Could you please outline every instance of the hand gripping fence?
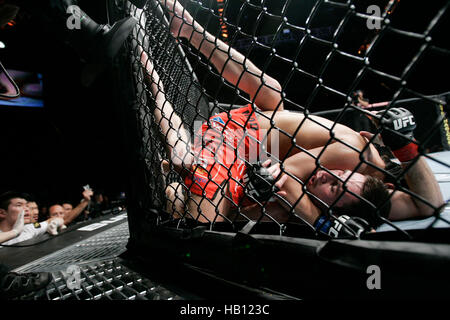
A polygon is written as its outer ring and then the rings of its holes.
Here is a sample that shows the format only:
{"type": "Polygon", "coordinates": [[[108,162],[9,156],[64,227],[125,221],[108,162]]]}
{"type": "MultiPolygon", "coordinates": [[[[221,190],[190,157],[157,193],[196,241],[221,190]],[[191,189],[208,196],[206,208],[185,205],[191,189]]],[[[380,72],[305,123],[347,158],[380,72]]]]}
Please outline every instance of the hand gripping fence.
{"type": "MultiPolygon", "coordinates": [[[[224,0],[186,1],[150,0],[142,10],[126,1],[122,11],[139,19],[127,45],[127,53],[133,73],[140,153],[144,163],[142,208],[156,213],[158,223],[173,223],[178,226],[194,223],[206,224],[210,230],[241,230],[241,226],[267,225],[274,234],[293,235],[300,225],[313,232],[307,236],[318,236],[305,203],[310,203],[314,212],[337,218],[342,214],[375,221],[370,228],[398,231],[407,240],[415,236],[393,220],[410,219],[407,212],[396,219],[390,219],[389,210],[395,210],[397,193],[406,196],[426,221],[424,228],[449,227],[444,208],[448,199],[440,199],[417,184],[416,170],[424,160],[449,172],[448,162],[437,151],[449,151],[449,136],[447,115],[448,85],[437,80],[448,68],[450,53],[448,18],[450,10],[448,1],[437,1],[424,8],[416,4],[397,1],[312,1],[224,0]],[[388,110],[403,106],[414,115],[417,126],[412,144],[417,145],[417,156],[401,164],[387,149],[387,166],[381,167],[366,155],[387,129],[378,121],[388,110]],[[279,164],[280,174],[269,183],[273,184],[287,174],[285,185],[295,185],[295,193],[284,194],[274,187],[272,199],[256,200],[247,189],[246,170],[258,162],[263,163],[268,158],[271,165],[279,164]],[[366,198],[352,188],[351,180],[358,172],[384,178],[394,191],[380,201],[366,198]],[[341,192],[329,202],[308,187],[324,172],[341,184],[341,192]],[[358,160],[345,169],[350,173],[342,177],[327,161],[329,152],[343,150],[358,155],[358,160]],[[343,124],[358,134],[362,130],[371,132],[363,146],[359,147],[340,133],[343,124]],[[303,138],[312,126],[319,132],[328,131],[327,138],[318,145],[303,138]],[[262,108],[255,99],[269,91],[278,98],[270,110],[262,108]],[[342,209],[340,204],[349,193],[360,205],[342,209]],[[245,91],[246,75],[254,81],[255,92],[249,93],[245,91]],[[230,81],[227,66],[241,67],[235,79],[230,81]],[[313,165],[308,174],[298,177],[296,169],[313,165]],[[361,89],[367,93],[373,104],[355,94],[361,89]],[[288,157],[299,155],[309,164],[296,163],[288,157]],[[193,26],[184,13],[189,13],[202,27],[193,26]],[[177,35],[170,28],[177,20],[181,25],[177,35]],[[226,57],[220,69],[215,64],[218,56],[226,57]],[[183,25],[194,29],[186,36],[182,36],[183,25]],[[184,6],[173,15],[172,3],[184,6]],[[242,54],[237,56],[232,47],[242,54]]],[[[439,173],[432,178],[444,183],[446,178],[439,173]]]]}

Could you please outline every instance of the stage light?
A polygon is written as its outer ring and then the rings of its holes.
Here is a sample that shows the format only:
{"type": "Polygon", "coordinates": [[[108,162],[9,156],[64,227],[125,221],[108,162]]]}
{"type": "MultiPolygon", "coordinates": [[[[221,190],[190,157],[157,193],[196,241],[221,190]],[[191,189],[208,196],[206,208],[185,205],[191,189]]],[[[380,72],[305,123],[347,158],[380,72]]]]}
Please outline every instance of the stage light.
{"type": "Polygon", "coordinates": [[[227,40],[229,35],[228,34],[227,26],[223,19],[224,13],[224,7],[225,9],[224,1],[222,0],[217,0],[217,4],[218,10],[219,15],[220,27],[222,30],[221,36],[222,40],[226,41],[227,40]]]}

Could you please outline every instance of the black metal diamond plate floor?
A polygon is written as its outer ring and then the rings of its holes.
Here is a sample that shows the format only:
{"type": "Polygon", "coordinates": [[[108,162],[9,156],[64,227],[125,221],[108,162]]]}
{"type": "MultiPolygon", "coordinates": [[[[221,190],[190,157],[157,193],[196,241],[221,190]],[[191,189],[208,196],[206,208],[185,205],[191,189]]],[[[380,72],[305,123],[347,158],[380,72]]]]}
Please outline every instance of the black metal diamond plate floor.
{"type": "Polygon", "coordinates": [[[93,263],[80,267],[80,284],[78,288],[70,289],[68,285],[69,277],[65,272],[52,272],[53,280],[47,288],[20,298],[22,300],[181,300],[181,297],[168,290],[162,286],[125,267],[121,262],[120,258],[93,263]]]}
{"type": "Polygon", "coordinates": [[[30,272],[51,272],[53,279],[46,289],[31,293],[17,299],[24,300],[181,300],[182,298],[160,285],[125,266],[122,259],[117,257],[126,250],[126,245],[129,237],[128,224],[126,221],[105,231],[20,267],[13,271],[21,273],[30,272]],[[76,268],[79,272],[79,277],[69,272],[69,268],[76,268]]]}
{"type": "Polygon", "coordinates": [[[79,266],[100,260],[105,260],[117,257],[126,250],[126,246],[129,236],[128,222],[124,222],[118,225],[87,239],[74,244],[18,268],[14,271],[22,273],[27,272],[44,272],[65,271],[69,265],[75,265],[79,266]]]}

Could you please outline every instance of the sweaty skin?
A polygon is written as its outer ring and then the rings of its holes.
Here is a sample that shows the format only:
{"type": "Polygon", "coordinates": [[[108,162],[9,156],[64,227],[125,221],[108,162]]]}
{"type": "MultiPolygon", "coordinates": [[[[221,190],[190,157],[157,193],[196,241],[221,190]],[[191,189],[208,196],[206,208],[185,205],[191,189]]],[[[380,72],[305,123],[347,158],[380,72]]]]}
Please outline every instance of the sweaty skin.
{"type": "Polygon", "coordinates": [[[382,179],[382,173],[372,167],[360,161],[361,152],[365,160],[380,168],[384,168],[386,166],[373,145],[366,147],[368,140],[353,130],[348,127],[317,116],[311,116],[305,117],[303,113],[288,111],[279,111],[274,113],[270,111],[266,111],[257,116],[261,129],[269,131],[278,130],[278,141],[272,141],[273,133],[267,134],[267,149],[270,154],[273,151],[271,149],[274,144],[279,148],[280,159],[286,159],[291,156],[305,150],[317,150],[330,143],[335,145],[330,145],[321,156],[321,164],[329,169],[347,170],[351,167],[356,169],[358,173],[376,176],[382,179]],[[337,153],[337,157],[330,158],[329,153],[330,149],[337,153]],[[293,144],[293,136],[296,140],[293,144]]]}

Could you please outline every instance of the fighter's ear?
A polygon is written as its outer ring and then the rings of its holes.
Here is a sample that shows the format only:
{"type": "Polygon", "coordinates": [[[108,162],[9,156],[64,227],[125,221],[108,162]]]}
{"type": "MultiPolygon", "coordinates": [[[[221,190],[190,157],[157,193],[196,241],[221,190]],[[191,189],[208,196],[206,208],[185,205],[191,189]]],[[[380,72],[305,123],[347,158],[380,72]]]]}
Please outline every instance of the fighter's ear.
{"type": "Polygon", "coordinates": [[[387,188],[387,189],[392,190],[396,189],[395,188],[394,184],[390,183],[386,183],[388,182],[384,183],[387,188]]]}

